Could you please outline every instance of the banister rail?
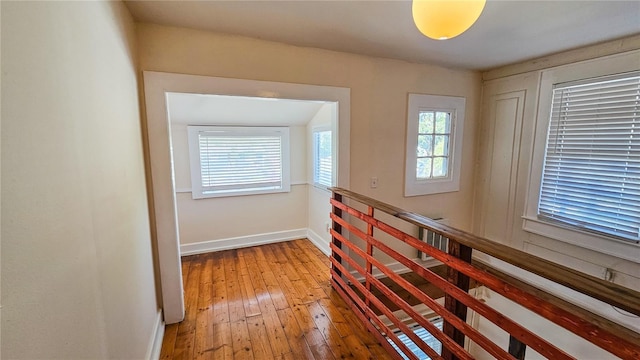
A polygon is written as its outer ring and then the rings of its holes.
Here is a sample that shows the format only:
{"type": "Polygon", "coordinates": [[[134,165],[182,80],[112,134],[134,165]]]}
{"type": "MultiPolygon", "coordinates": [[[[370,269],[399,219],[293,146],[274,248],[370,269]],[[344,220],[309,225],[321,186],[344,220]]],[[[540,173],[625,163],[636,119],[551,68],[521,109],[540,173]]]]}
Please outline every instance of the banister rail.
{"type": "Polygon", "coordinates": [[[450,227],[425,217],[341,188],[333,188],[332,207],[332,283],[335,288],[391,353],[401,356],[389,345],[392,341],[408,359],[416,358],[399,339],[396,333],[402,333],[431,358],[456,359],[473,358],[465,348],[465,336],[497,359],[523,359],[525,347],[529,347],[548,359],[573,359],[574,357],[469,294],[469,279],[475,280],[478,285],[486,287],[623,359],[640,359],[640,334],[589,312],[471,259],[471,251],[478,251],[636,315],[640,315],[640,293],[532,255],[450,227]],[[443,236],[449,239],[449,251],[443,252],[408,234],[374,217],[375,210],[380,211],[443,236]],[[446,279],[397,251],[374,235],[374,228],[440,261],[449,268],[446,279]],[[385,254],[446,293],[443,306],[411,283],[389,269],[374,256],[374,250],[385,254]],[[402,287],[444,320],[443,330],[436,329],[407,303],[373,275],[373,267],[402,287]],[[373,292],[372,288],[394,303],[417,324],[423,327],[442,344],[442,353],[438,354],[408,329],[373,292]],[[467,323],[467,309],[470,309],[510,334],[510,349],[503,349],[467,323]],[[398,330],[394,330],[380,323],[373,308],[385,315],[398,330]],[[344,219],[344,213],[365,223],[366,232],[344,219]],[[353,200],[367,207],[367,211],[361,211],[343,202],[343,197],[353,200]],[[365,249],[361,249],[345,236],[347,232],[365,242],[365,249]],[[361,285],[354,273],[365,281],[361,285]]]}

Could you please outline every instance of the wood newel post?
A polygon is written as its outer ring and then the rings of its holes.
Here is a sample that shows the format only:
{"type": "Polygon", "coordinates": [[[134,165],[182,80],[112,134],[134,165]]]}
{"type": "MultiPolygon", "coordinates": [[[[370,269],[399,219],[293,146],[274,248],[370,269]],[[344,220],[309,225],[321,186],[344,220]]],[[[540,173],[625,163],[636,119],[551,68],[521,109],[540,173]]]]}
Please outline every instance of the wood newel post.
{"type": "MultiPolygon", "coordinates": [[[[466,322],[467,318],[467,306],[446,293],[445,298],[445,308],[459,318],[466,322]]],[[[472,252],[472,248],[458,243],[450,239],[448,246],[448,253],[466,262],[471,263],[472,252]]],[[[447,280],[465,292],[469,292],[470,280],[468,276],[449,267],[447,271],[447,280]]],[[[449,323],[445,321],[443,324],[443,332],[461,346],[464,347],[465,343],[465,335],[449,323]]],[[[445,360],[457,360],[458,358],[446,348],[442,348],[442,355],[445,360]]]]}
{"type": "MultiPolygon", "coordinates": [[[[367,241],[366,250],[367,255],[373,256],[373,246],[371,242],[367,241]]],[[[366,274],[372,274],[372,263],[366,258],[366,274]]],[[[367,235],[373,236],[373,230],[374,228],[372,224],[368,223],[367,226],[367,235]]],[[[372,291],[371,290],[371,284],[369,278],[366,278],[365,283],[365,287],[368,292],[372,291]]],[[[372,217],[374,216],[374,209],[372,206],[368,206],[367,216],[368,215],[372,217]]],[[[365,298],[365,302],[367,307],[371,306],[370,305],[370,298],[367,293],[367,295],[365,298]]]]}
{"type": "MultiPolygon", "coordinates": [[[[332,224],[332,228],[337,234],[342,234],[342,226],[333,220],[332,224]]],[[[336,216],[342,218],[342,210],[332,205],[332,213],[336,216]]],[[[332,236],[332,243],[340,249],[342,249],[342,245],[341,241],[334,236],[332,236]]],[[[333,195],[333,199],[338,202],[342,203],[342,195],[338,194],[334,192],[333,195]]],[[[337,263],[342,263],[341,256],[332,251],[331,256],[336,259],[337,263]]],[[[342,276],[341,272],[336,266],[332,264],[332,268],[338,276],[342,276]]]]}

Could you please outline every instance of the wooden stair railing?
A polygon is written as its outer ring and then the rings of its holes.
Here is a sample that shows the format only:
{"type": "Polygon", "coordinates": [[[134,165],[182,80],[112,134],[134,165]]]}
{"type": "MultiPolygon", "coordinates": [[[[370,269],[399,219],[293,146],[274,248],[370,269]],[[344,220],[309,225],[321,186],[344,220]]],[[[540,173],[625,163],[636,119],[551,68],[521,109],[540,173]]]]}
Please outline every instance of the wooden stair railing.
{"type": "Polygon", "coordinates": [[[432,359],[474,359],[464,346],[466,337],[497,359],[523,359],[527,347],[547,358],[552,359],[576,359],[571,355],[469,294],[470,279],[564,328],[622,359],[640,359],[640,334],[632,330],[590,312],[482,263],[472,259],[472,251],[478,251],[591,297],[636,315],[640,315],[640,293],[495,242],[455,229],[418,214],[411,213],[365,196],[340,188],[333,188],[332,205],[331,281],[333,287],[352,308],[356,314],[389,352],[397,359],[404,358],[389,342],[393,342],[406,358],[419,359],[398,337],[398,331],[411,339],[415,345],[432,359]],[[449,249],[445,253],[411,235],[374,217],[376,210],[449,238],[449,249]],[[380,251],[445,292],[445,300],[443,306],[410,282],[387,267],[374,256],[374,251],[380,251]],[[375,229],[430,256],[448,267],[446,279],[397,251],[381,240],[375,229]],[[374,267],[403,288],[444,320],[442,331],[421,315],[404,299],[399,296],[372,273],[374,267]],[[505,350],[467,323],[467,309],[471,309],[509,334],[509,347],[505,350]],[[373,287],[410,317],[411,321],[423,327],[443,345],[440,355],[421,339],[374,294],[373,287]],[[365,223],[366,232],[347,220],[346,214],[365,223]],[[348,239],[346,234],[364,241],[364,250],[348,239]],[[390,328],[376,313],[385,315],[395,328],[390,328]],[[349,199],[349,204],[356,202],[361,205],[348,206],[343,198],[349,199]],[[364,205],[367,211],[356,210],[364,205]]]}

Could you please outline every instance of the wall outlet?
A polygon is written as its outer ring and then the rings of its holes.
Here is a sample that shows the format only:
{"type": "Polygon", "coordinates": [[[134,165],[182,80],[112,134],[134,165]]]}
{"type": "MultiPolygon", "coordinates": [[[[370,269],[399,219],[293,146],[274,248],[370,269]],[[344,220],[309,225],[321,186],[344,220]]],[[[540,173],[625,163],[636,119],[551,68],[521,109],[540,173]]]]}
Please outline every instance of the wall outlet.
{"type": "Polygon", "coordinates": [[[378,184],[378,178],[376,177],[371,177],[370,182],[370,187],[373,188],[377,188],[378,184]]]}
{"type": "Polygon", "coordinates": [[[329,233],[331,228],[331,224],[332,223],[328,222],[325,224],[326,228],[326,232],[329,233]]]}

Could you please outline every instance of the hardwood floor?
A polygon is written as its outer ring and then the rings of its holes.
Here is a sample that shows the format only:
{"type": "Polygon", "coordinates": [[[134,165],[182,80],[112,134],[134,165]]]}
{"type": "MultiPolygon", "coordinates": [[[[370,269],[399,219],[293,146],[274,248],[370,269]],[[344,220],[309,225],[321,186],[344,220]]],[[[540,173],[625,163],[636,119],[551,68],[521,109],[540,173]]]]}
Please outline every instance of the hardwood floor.
{"type": "Polygon", "coordinates": [[[362,359],[387,359],[391,358],[373,336],[368,332],[335,291],[331,287],[329,277],[329,259],[306,239],[213,253],[182,257],[182,264],[186,310],[185,321],[167,326],[160,359],[341,359],[345,358],[362,359]]]}

